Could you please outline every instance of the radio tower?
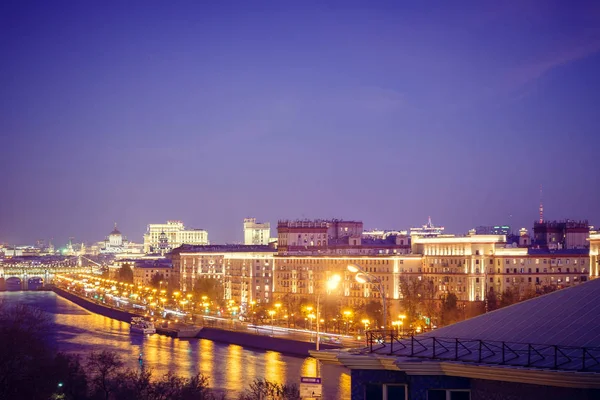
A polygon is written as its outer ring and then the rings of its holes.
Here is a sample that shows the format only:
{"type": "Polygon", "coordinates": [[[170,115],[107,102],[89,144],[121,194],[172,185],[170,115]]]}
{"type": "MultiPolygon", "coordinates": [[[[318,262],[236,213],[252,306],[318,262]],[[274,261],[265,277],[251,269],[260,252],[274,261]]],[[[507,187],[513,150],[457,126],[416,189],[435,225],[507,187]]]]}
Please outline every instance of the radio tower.
{"type": "Polygon", "coordinates": [[[540,197],[539,216],[539,222],[540,224],[544,222],[543,213],[544,210],[543,205],[543,201],[542,194],[543,194],[542,190],[542,186],[540,183],[540,197]]]}

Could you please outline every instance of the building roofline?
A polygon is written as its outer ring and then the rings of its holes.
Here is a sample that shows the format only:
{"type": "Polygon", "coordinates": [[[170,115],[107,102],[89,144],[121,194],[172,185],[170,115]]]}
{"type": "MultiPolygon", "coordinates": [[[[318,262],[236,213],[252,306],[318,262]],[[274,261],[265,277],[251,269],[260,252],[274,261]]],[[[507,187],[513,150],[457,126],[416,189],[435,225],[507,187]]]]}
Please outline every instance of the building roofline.
{"type": "Polygon", "coordinates": [[[371,354],[367,355],[354,353],[355,349],[309,351],[310,355],[324,363],[344,366],[349,369],[372,370],[392,370],[404,372],[408,375],[442,375],[499,381],[562,387],[600,389],[600,374],[592,372],[546,370],[512,366],[467,364],[462,362],[423,360],[407,357],[400,358],[393,356],[371,354]]]}

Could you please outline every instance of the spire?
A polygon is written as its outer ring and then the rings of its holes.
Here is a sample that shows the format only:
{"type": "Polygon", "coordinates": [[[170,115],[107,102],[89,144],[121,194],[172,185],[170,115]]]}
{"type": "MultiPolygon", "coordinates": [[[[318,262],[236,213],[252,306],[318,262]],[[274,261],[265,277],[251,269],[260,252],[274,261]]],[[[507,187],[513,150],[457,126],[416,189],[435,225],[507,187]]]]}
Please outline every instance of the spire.
{"type": "Polygon", "coordinates": [[[540,183],[540,197],[539,216],[539,223],[543,223],[544,222],[543,211],[544,211],[543,204],[543,199],[542,194],[543,194],[542,190],[542,186],[540,183]]]}
{"type": "Polygon", "coordinates": [[[432,217],[428,216],[428,220],[427,227],[430,227],[428,228],[432,227],[432,223],[431,218],[432,217]]]}

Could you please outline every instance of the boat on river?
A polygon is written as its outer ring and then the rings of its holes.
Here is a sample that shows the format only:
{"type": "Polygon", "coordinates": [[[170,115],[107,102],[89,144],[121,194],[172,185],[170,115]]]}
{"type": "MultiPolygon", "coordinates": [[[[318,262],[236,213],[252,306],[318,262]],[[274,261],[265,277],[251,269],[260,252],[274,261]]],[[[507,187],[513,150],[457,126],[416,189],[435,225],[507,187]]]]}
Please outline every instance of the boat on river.
{"type": "Polygon", "coordinates": [[[153,322],[146,320],[142,317],[132,317],[131,321],[130,330],[131,333],[152,334],[156,333],[156,329],[153,322]]]}

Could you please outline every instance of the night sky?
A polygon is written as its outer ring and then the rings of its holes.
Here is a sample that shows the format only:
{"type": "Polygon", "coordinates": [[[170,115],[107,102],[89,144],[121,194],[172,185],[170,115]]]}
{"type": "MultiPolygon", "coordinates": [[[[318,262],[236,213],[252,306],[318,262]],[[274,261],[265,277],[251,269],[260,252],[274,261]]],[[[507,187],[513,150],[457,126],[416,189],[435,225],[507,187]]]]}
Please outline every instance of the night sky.
{"type": "Polygon", "coordinates": [[[25,243],[54,237],[54,242],[103,240],[116,222],[129,239],[140,242],[147,224],[179,219],[191,227],[208,229],[211,243],[242,241],[242,218],[249,216],[274,223],[283,218],[342,218],[363,220],[366,228],[405,229],[425,223],[428,218],[458,234],[478,225],[501,224],[531,228],[539,205],[539,184],[543,184],[546,219],[587,219],[600,226],[600,3],[596,1],[455,1],[332,2],[327,6],[305,1],[43,1],[0,1],[0,242],[25,243]]]}

